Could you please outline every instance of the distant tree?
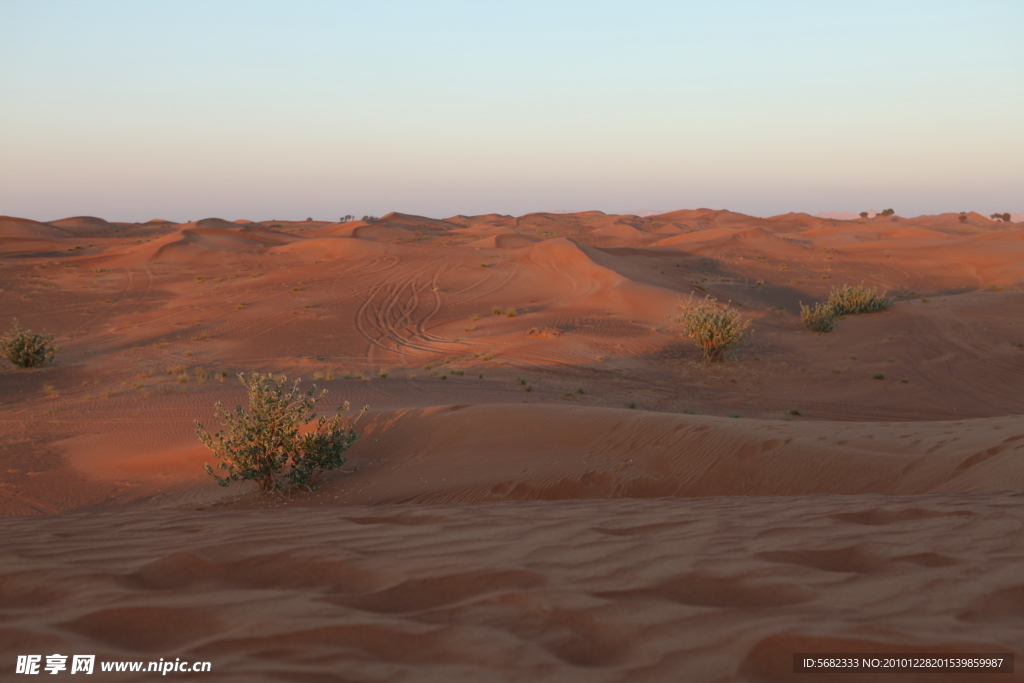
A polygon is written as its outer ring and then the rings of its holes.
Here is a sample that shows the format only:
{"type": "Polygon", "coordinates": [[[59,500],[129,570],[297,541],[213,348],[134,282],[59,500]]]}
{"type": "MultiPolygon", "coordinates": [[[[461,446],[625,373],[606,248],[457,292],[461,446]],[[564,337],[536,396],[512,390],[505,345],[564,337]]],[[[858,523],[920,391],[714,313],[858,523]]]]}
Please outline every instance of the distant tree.
{"type": "Polygon", "coordinates": [[[1007,212],[1003,214],[1003,218],[1004,222],[1011,222],[1011,216],[1009,212],[1007,212]]]}
{"type": "Polygon", "coordinates": [[[867,219],[869,215],[867,211],[863,211],[859,214],[862,219],[867,219]]]}
{"type": "Polygon", "coordinates": [[[313,218],[311,217],[307,217],[306,221],[308,222],[312,222],[313,220],[313,218]]]}
{"type": "Polygon", "coordinates": [[[882,211],[881,214],[883,216],[893,216],[895,213],[894,209],[890,208],[882,211]]]}
{"type": "Polygon", "coordinates": [[[1010,222],[1011,217],[1009,213],[995,213],[990,216],[991,220],[997,221],[1010,222]]]}
{"type": "Polygon", "coordinates": [[[371,223],[377,221],[378,219],[379,218],[371,215],[364,215],[361,219],[365,222],[371,223]]]}
{"type": "Polygon", "coordinates": [[[968,219],[968,217],[965,212],[961,212],[958,217],[959,222],[962,223],[966,223],[968,219]]]}

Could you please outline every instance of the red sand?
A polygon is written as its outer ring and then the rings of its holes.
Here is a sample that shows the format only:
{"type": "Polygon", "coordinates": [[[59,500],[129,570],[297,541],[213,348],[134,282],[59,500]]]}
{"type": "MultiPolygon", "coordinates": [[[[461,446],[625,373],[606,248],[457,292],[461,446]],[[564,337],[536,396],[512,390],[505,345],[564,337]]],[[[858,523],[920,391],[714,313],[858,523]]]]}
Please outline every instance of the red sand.
{"type": "MultiPolygon", "coordinates": [[[[1024,230],[971,215],[841,221],[795,213],[764,219],[705,209],[642,217],[585,213],[459,216],[443,220],[394,213],[372,223],[202,221],[127,225],[84,216],[47,223],[0,217],[0,324],[52,332],[63,348],[48,368],[0,370],[0,508],[6,516],[0,586],[4,662],[19,654],[94,653],[105,659],[209,659],[215,680],[575,680],[813,681],[856,678],[790,673],[792,651],[1017,651],[1024,642],[1024,467],[1024,230]],[[300,376],[330,390],[329,402],[371,405],[349,459],[359,473],[332,473],[317,492],[263,497],[240,484],[221,490],[200,469],[210,455],[193,435],[194,419],[212,425],[213,403],[237,404],[245,395],[233,375],[250,370],[300,376]],[[753,332],[725,365],[707,367],[669,319],[689,294],[728,300],[753,322],[753,332]],[[883,313],[844,317],[831,335],[813,335],[799,323],[799,304],[821,301],[833,285],[864,283],[890,291],[897,303],[883,313]]],[[[970,674],[913,674],[915,680],[1020,680],[1021,676],[970,674]]]]}

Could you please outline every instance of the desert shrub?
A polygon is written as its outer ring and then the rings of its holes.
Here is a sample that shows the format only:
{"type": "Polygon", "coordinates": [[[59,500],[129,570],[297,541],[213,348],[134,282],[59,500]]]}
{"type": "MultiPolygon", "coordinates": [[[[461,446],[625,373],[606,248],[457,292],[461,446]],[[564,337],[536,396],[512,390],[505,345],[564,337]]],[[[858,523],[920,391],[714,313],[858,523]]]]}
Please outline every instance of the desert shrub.
{"type": "Polygon", "coordinates": [[[800,303],[801,318],[807,329],[821,333],[827,333],[833,331],[836,325],[836,311],[833,306],[819,302],[815,304],[813,308],[804,305],[800,303]]]}
{"type": "Polygon", "coordinates": [[[827,303],[834,309],[836,315],[865,313],[886,310],[893,304],[892,299],[878,293],[875,289],[862,286],[853,287],[848,284],[841,287],[833,287],[827,303]]]}
{"type": "Polygon", "coordinates": [[[961,212],[958,216],[958,219],[960,223],[966,223],[968,219],[968,217],[965,213],[961,212]]]}
{"type": "Polygon", "coordinates": [[[867,211],[863,211],[859,214],[862,219],[867,219],[869,215],[867,211]]]}
{"type": "Polygon", "coordinates": [[[52,360],[53,356],[62,347],[52,346],[53,335],[34,333],[28,330],[21,329],[17,320],[15,319],[10,330],[0,337],[0,354],[19,367],[26,368],[43,366],[52,360]]]}
{"type": "Polygon", "coordinates": [[[300,379],[286,389],[286,378],[252,373],[237,375],[248,392],[249,412],[239,406],[229,412],[218,402],[215,407],[215,414],[225,424],[225,430],[211,434],[196,420],[195,430],[198,437],[220,461],[216,468],[226,476],[219,476],[209,464],[204,463],[204,469],[223,487],[234,481],[253,480],[262,492],[285,491],[295,487],[313,488],[320,473],[341,467],[346,461],[344,453],[360,436],[353,429],[354,422],[366,411],[365,406],[353,421],[343,420],[341,413],[350,407],[347,401],[331,417],[321,416],[310,431],[302,435],[299,430],[313,420],[315,405],[327,394],[326,389],[318,392],[315,384],[303,394],[299,389],[300,379]]]}
{"type": "Polygon", "coordinates": [[[743,319],[739,312],[727,306],[720,306],[714,299],[707,297],[701,301],[692,298],[679,302],[682,310],[679,316],[671,319],[675,322],[685,327],[685,335],[702,350],[704,360],[711,362],[720,361],[727,350],[742,339],[744,330],[749,327],[750,322],[743,319]]]}

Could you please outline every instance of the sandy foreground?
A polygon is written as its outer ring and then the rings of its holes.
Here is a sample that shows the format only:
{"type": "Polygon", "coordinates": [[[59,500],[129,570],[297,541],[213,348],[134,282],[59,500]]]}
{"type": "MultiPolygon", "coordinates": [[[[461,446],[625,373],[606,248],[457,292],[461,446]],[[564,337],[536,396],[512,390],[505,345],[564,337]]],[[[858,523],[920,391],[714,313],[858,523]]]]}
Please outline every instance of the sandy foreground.
{"type": "MultiPolygon", "coordinates": [[[[204,221],[121,224],[85,216],[46,223],[0,216],[0,324],[49,331],[62,347],[51,367],[0,370],[0,636],[0,669],[13,673],[18,654],[96,654],[99,660],[209,660],[212,673],[168,675],[219,680],[643,681],[1022,680],[1022,673],[791,673],[795,652],[1023,653],[1024,629],[1024,230],[973,214],[842,221],[795,214],[762,219],[724,211],[692,210],[641,218],[600,213],[458,216],[443,220],[394,213],[374,222],[204,221]],[[245,398],[235,373],[280,372],[329,389],[328,404],[370,405],[349,460],[360,471],[330,474],[316,492],[262,497],[241,484],[219,489],[200,469],[211,456],[193,434],[194,419],[214,428],[213,403],[234,406],[245,398]],[[753,331],[724,365],[704,365],[670,318],[690,294],[728,301],[753,322],[753,331]],[[897,303],[886,312],[844,317],[830,335],[811,334],[799,321],[799,304],[824,300],[833,285],[864,283],[888,291],[897,303]]],[[[97,679],[143,680],[159,674],[96,672],[97,679]]]]}

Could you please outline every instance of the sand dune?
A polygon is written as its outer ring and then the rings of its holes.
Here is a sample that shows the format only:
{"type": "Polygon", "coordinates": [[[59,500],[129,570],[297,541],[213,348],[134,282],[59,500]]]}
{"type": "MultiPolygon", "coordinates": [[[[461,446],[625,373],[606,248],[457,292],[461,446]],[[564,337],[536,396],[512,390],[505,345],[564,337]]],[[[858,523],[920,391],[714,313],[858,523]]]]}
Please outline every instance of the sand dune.
{"type": "Polygon", "coordinates": [[[516,249],[529,246],[539,241],[536,237],[509,232],[499,232],[499,233],[470,242],[463,246],[472,247],[492,248],[505,249],[516,249]]]}
{"type": "MultiPolygon", "coordinates": [[[[478,680],[715,681],[851,680],[855,675],[791,674],[795,651],[1021,652],[1024,459],[1024,229],[974,214],[840,220],[795,213],[763,218],[702,208],[641,217],[594,212],[428,217],[392,212],[373,222],[157,220],[135,226],[82,216],[49,223],[0,217],[0,293],[5,319],[54,334],[61,349],[50,367],[0,370],[0,510],[10,518],[0,533],[7,556],[0,572],[4,653],[94,652],[106,659],[209,659],[215,680],[478,680]],[[232,407],[246,400],[236,372],[283,373],[329,390],[327,404],[371,405],[348,462],[360,470],[330,473],[317,491],[262,497],[242,485],[218,488],[200,468],[211,456],[194,436],[194,420],[210,424],[215,401],[232,407]],[[722,365],[706,366],[672,318],[689,295],[727,301],[752,323],[751,332],[722,365]],[[827,336],[804,329],[798,307],[826,299],[834,286],[862,283],[887,291],[895,302],[887,312],[842,317],[827,336]]],[[[1018,680],[1021,674],[941,674],[941,681],[1018,680]]]]}
{"type": "Polygon", "coordinates": [[[963,421],[956,425],[956,441],[949,437],[942,423],[875,424],[867,432],[863,424],[829,423],[799,424],[780,422],[772,425],[716,418],[569,406],[477,406],[409,410],[376,416],[364,427],[367,443],[363,457],[374,464],[358,474],[335,479],[325,493],[360,502],[479,502],[499,500],[555,500],[581,498],[624,498],[888,493],[901,494],[1003,490],[1024,491],[1024,420],[1018,417],[963,421]]]}
{"type": "Polygon", "coordinates": [[[458,226],[447,221],[429,218],[427,217],[396,212],[391,212],[381,217],[378,222],[385,223],[391,225],[402,225],[421,229],[428,228],[432,228],[436,230],[446,231],[458,226]]]}
{"type": "Polygon", "coordinates": [[[677,235],[654,242],[651,246],[669,246],[679,244],[686,244],[700,242],[706,242],[733,236],[738,230],[730,228],[716,227],[677,235]]]}
{"type": "Polygon", "coordinates": [[[378,241],[411,240],[417,236],[414,231],[399,227],[394,227],[387,225],[382,225],[371,224],[367,225],[352,226],[350,234],[351,237],[378,241]]]}
{"type": "Polygon", "coordinates": [[[5,216],[0,216],[0,238],[7,237],[59,237],[68,235],[68,231],[51,225],[27,219],[5,216]]]}
{"type": "Polygon", "coordinates": [[[145,258],[149,260],[170,259],[180,261],[187,261],[204,255],[220,255],[224,252],[254,252],[262,250],[268,244],[280,244],[255,233],[244,233],[236,228],[232,230],[208,227],[197,228],[184,229],[148,244],[144,251],[149,253],[145,258]]]}
{"type": "Polygon", "coordinates": [[[49,225],[67,230],[72,233],[99,233],[113,229],[114,225],[101,218],[86,216],[77,216],[49,222],[49,225]]]}
{"type": "Polygon", "coordinates": [[[698,209],[696,210],[679,210],[651,216],[651,219],[663,222],[678,222],[689,223],[701,221],[708,223],[720,224],[724,227],[737,223],[744,225],[749,225],[751,220],[750,216],[725,210],[698,209]]]}
{"type": "Polygon", "coordinates": [[[765,226],[770,230],[776,232],[797,232],[837,225],[837,221],[829,219],[825,219],[804,213],[790,213],[771,217],[765,219],[765,226]]]}
{"type": "Polygon", "coordinates": [[[598,229],[591,232],[590,235],[625,242],[650,242],[657,238],[656,236],[628,225],[614,225],[607,227],[598,229]]]}
{"type": "Polygon", "coordinates": [[[236,223],[219,218],[207,218],[195,221],[190,224],[186,224],[182,227],[191,227],[197,229],[208,229],[231,230],[238,228],[236,223]]]}

